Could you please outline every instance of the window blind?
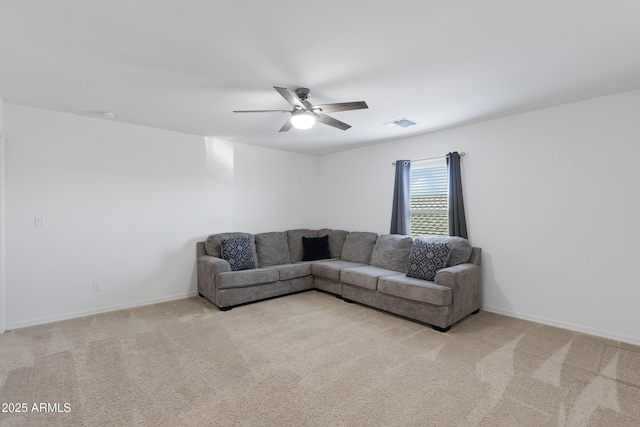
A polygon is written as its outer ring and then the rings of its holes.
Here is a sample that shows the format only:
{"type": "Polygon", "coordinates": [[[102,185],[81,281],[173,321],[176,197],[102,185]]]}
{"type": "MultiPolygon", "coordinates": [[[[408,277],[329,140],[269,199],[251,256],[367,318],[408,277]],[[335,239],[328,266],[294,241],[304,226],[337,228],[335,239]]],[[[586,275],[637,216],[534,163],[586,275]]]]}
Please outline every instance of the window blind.
{"type": "Polygon", "coordinates": [[[415,236],[428,235],[448,235],[448,174],[446,166],[420,167],[414,169],[413,164],[410,173],[410,222],[411,234],[415,236]]]}

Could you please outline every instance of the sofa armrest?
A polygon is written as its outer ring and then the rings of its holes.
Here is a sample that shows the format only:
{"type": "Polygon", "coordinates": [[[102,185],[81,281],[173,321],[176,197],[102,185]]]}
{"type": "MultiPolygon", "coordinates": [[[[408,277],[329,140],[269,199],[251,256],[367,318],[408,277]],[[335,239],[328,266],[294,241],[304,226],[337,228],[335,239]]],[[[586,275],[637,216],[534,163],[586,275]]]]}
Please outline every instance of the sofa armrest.
{"type": "Polygon", "coordinates": [[[443,286],[447,286],[453,288],[455,282],[458,277],[466,277],[470,275],[475,271],[480,269],[479,265],[468,263],[464,263],[458,265],[444,268],[438,271],[435,276],[434,281],[435,283],[443,286]]]}
{"type": "Polygon", "coordinates": [[[453,322],[456,322],[480,308],[481,304],[481,266],[469,263],[466,263],[442,269],[435,276],[434,282],[439,285],[446,286],[452,289],[454,316],[453,322]]]}
{"type": "Polygon", "coordinates": [[[201,256],[207,255],[205,247],[205,242],[197,242],[196,245],[196,256],[197,258],[201,256]]]}
{"type": "Polygon", "coordinates": [[[215,303],[215,278],[218,273],[231,271],[230,265],[226,260],[211,256],[205,255],[197,257],[197,270],[198,290],[199,294],[204,296],[211,301],[215,303]]]}

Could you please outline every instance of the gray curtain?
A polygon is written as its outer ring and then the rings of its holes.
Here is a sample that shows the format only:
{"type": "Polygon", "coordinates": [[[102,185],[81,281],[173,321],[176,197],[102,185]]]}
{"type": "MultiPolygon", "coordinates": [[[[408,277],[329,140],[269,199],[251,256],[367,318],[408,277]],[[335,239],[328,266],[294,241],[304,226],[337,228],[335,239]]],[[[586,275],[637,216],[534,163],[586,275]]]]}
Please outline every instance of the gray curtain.
{"type": "Polygon", "coordinates": [[[390,234],[397,234],[406,235],[410,234],[409,194],[410,190],[410,160],[397,160],[395,163],[395,179],[390,234]]]}
{"type": "Polygon", "coordinates": [[[468,238],[463,199],[460,166],[460,156],[458,152],[448,153],[446,157],[447,161],[449,184],[449,193],[448,197],[449,201],[448,222],[450,236],[459,236],[464,238],[468,238]]]}

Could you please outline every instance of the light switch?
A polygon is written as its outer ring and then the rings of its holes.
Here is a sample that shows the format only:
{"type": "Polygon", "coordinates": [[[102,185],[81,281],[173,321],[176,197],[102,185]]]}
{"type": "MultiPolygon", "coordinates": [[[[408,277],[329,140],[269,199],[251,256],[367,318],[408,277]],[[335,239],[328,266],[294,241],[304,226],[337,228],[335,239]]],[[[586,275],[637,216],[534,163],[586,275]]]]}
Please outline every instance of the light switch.
{"type": "Polygon", "coordinates": [[[45,227],[45,217],[40,217],[36,216],[35,219],[35,227],[45,227]]]}

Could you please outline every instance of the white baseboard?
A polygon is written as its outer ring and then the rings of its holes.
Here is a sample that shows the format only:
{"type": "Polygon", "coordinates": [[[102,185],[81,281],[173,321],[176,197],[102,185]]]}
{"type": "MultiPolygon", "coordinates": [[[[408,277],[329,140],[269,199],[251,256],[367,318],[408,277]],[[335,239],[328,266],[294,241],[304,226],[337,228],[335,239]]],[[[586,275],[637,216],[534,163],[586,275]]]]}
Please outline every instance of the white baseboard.
{"type": "Polygon", "coordinates": [[[521,319],[556,327],[605,338],[640,346],[640,338],[592,328],[574,324],[541,317],[533,315],[525,314],[492,307],[482,307],[482,310],[521,319]]]}
{"type": "Polygon", "coordinates": [[[6,325],[6,331],[43,324],[98,314],[149,305],[176,300],[192,297],[199,294],[196,292],[189,292],[182,294],[178,294],[146,300],[129,303],[74,312],[53,316],[34,319],[13,323],[6,325]]]}

